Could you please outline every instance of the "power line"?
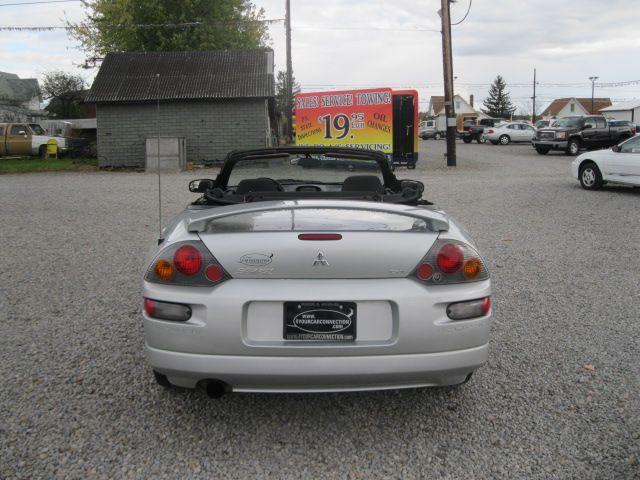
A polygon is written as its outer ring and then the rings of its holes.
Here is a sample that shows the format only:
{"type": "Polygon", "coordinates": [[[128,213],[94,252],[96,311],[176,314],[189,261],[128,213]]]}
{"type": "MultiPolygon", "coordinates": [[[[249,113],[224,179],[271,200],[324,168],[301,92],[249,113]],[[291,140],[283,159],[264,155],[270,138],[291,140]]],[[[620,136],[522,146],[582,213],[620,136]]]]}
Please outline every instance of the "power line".
{"type": "Polygon", "coordinates": [[[9,6],[20,6],[27,5],[46,4],[61,3],[78,2],[82,0],[41,0],[43,1],[26,2],[18,3],[14,3],[0,4],[0,7],[9,6]]]}
{"type": "MultiPolygon", "coordinates": [[[[270,24],[284,21],[284,19],[266,19],[262,20],[242,20],[224,21],[204,22],[200,21],[194,22],[171,23],[135,24],[111,24],[101,25],[101,27],[128,29],[129,28],[171,28],[182,29],[199,27],[203,26],[208,27],[220,27],[232,25],[236,25],[256,23],[263,23],[270,24]]],[[[68,31],[86,28],[87,27],[81,24],[79,25],[63,25],[41,26],[0,26],[0,31],[34,31],[39,32],[59,30],[64,30],[68,31]]]]}
{"type": "Polygon", "coordinates": [[[370,27],[342,27],[324,26],[302,25],[297,25],[292,27],[293,30],[301,29],[306,30],[316,30],[355,31],[372,31],[370,30],[379,31],[402,32],[429,32],[440,33],[441,30],[417,27],[378,27],[374,26],[370,27]]]}
{"type": "Polygon", "coordinates": [[[464,22],[468,15],[469,15],[472,4],[472,0],[469,0],[469,5],[467,11],[464,16],[461,20],[455,23],[450,24],[453,26],[454,26],[458,25],[464,22]]]}

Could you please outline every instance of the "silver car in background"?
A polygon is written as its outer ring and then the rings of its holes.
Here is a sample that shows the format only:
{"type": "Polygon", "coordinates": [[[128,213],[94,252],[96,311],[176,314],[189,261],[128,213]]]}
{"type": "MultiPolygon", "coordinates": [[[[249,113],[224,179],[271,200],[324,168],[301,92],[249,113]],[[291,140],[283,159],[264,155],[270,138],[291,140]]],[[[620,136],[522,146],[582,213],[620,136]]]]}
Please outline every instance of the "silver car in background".
{"type": "Polygon", "coordinates": [[[487,361],[491,319],[491,286],[486,264],[468,234],[443,212],[422,198],[424,187],[419,181],[397,180],[385,155],[373,151],[327,147],[295,147],[230,153],[217,178],[192,181],[189,190],[202,195],[166,227],[158,245],[151,252],[143,283],[146,354],[159,384],[193,388],[202,386],[212,398],[227,392],[324,392],[455,385],[467,381],[473,372],[487,361]]]}
{"type": "Polygon", "coordinates": [[[536,132],[536,128],[530,124],[525,122],[506,122],[484,130],[484,134],[487,140],[488,140],[495,145],[508,145],[509,143],[524,142],[530,143],[536,132]]]}

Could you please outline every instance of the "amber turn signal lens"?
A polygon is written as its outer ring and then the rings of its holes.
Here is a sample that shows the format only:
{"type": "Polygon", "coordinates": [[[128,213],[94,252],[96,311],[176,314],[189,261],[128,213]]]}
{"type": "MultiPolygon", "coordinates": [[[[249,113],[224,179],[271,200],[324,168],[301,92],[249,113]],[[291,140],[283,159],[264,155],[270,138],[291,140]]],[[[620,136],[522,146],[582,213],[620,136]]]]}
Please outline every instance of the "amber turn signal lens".
{"type": "Polygon", "coordinates": [[[166,260],[161,259],[156,262],[154,270],[156,275],[160,280],[167,281],[171,280],[174,274],[174,268],[171,263],[166,260]]]}
{"type": "Polygon", "coordinates": [[[479,276],[482,270],[482,264],[480,260],[476,258],[472,258],[464,261],[463,271],[464,277],[468,279],[473,279],[479,276]]]}

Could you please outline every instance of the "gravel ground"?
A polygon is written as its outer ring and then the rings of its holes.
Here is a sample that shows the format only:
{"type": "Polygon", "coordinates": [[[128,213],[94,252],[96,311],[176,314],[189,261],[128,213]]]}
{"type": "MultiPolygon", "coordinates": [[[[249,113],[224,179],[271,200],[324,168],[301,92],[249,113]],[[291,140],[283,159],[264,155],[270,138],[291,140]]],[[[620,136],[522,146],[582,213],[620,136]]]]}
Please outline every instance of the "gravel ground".
{"type": "MultiPolygon", "coordinates": [[[[213,402],[204,393],[158,388],[144,359],[140,304],[140,259],[157,236],[156,176],[137,173],[73,173],[0,176],[0,200],[2,207],[0,299],[0,378],[0,478],[286,478],[607,479],[640,478],[639,324],[640,246],[640,190],[618,187],[588,193],[567,175],[570,158],[560,155],[537,156],[529,146],[458,145],[459,168],[447,171],[443,161],[444,141],[420,142],[429,159],[413,171],[399,170],[399,176],[424,180],[428,197],[466,225],[487,257],[493,275],[495,316],[490,361],[469,383],[457,391],[415,390],[355,394],[289,395],[235,394],[213,402]]],[[[194,196],[187,191],[187,180],[203,174],[165,175],[165,210],[175,214],[194,196]]]]}

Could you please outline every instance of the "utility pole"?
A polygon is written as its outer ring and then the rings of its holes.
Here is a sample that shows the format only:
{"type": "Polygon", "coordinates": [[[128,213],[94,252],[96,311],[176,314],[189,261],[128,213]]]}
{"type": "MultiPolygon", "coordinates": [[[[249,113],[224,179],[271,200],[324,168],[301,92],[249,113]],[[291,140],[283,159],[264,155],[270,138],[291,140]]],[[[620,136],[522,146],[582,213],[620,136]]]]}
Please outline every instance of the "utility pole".
{"type": "Polygon", "coordinates": [[[533,103],[532,124],[536,125],[535,124],[536,120],[536,75],[536,70],[534,67],[533,86],[533,98],[532,96],[533,103]]]}
{"type": "Polygon", "coordinates": [[[456,0],[441,0],[441,11],[440,11],[442,26],[443,73],[444,77],[445,113],[447,124],[446,135],[447,133],[447,166],[456,167],[456,129],[457,131],[456,115],[454,105],[454,94],[452,56],[451,37],[450,2],[456,0]]]}
{"type": "Polygon", "coordinates": [[[593,77],[589,77],[590,82],[591,80],[592,86],[591,105],[591,114],[594,114],[594,97],[595,81],[600,77],[596,76],[591,76],[593,77]]]}
{"type": "Polygon", "coordinates": [[[285,19],[286,27],[286,60],[287,64],[286,81],[287,82],[286,89],[287,96],[286,107],[287,110],[286,115],[286,135],[287,143],[291,143],[293,140],[292,135],[293,131],[292,126],[292,112],[293,108],[292,101],[292,69],[291,46],[291,19],[290,0],[286,0],[286,15],[285,19]]]}

